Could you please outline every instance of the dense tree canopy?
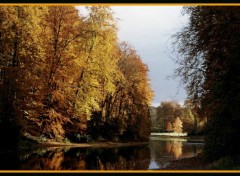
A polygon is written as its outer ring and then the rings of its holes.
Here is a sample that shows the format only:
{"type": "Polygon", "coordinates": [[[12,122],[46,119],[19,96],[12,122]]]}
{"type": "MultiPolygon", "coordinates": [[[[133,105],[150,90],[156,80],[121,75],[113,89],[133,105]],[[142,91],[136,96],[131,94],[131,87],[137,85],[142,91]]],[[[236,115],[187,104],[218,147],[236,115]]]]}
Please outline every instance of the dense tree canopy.
{"type": "Polygon", "coordinates": [[[184,12],[189,15],[189,21],[188,25],[175,35],[177,41],[176,41],[180,55],[178,62],[179,66],[176,73],[182,77],[183,83],[185,83],[190,100],[194,102],[196,109],[201,110],[197,112],[205,115],[208,119],[206,131],[206,143],[205,152],[210,159],[216,159],[222,156],[231,155],[236,155],[239,151],[240,146],[236,139],[239,139],[240,135],[239,127],[240,123],[239,105],[240,101],[239,76],[240,65],[239,60],[240,52],[239,48],[240,36],[239,29],[240,11],[239,7],[185,7],[184,12]]]}
{"type": "Polygon", "coordinates": [[[70,140],[75,141],[80,140],[79,135],[90,134],[96,139],[100,137],[108,139],[130,136],[134,139],[146,138],[150,132],[149,106],[153,96],[148,76],[148,69],[135,50],[126,43],[118,42],[116,22],[109,7],[105,6],[98,6],[88,7],[88,16],[82,16],[74,6],[49,6],[44,7],[36,6],[0,6],[0,12],[0,124],[4,126],[9,125],[20,130],[20,135],[33,139],[41,138],[56,141],[70,140]]]}
{"type": "Polygon", "coordinates": [[[174,131],[173,129],[173,125],[177,119],[182,122],[182,131],[191,134],[196,134],[201,133],[203,132],[203,128],[206,122],[206,117],[197,114],[195,107],[194,109],[194,105],[190,100],[186,100],[182,106],[178,103],[174,101],[161,102],[160,106],[159,106],[155,108],[156,112],[156,114],[151,113],[152,119],[155,118],[153,124],[152,131],[158,132],[161,131],[174,131]],[[157,117],[153,117],[153,115],[155,116],[157,117]]]}

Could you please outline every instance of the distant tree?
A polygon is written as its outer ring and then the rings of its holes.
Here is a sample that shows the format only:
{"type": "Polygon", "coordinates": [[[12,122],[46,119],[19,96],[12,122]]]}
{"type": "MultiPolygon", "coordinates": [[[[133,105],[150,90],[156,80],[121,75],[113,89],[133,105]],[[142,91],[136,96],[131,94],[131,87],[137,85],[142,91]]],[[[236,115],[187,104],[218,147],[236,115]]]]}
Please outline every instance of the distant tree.
{"type": "Polygon", "coordinates": [[[168,121],[167,123],[166,130],[167,131],[169,132],[174,130],[173,129],[171,122],[168,121]]]}
{"type": "Polygon", "coordinates": [[[182,127],[182,122],[180,118],[178,117],[177,117],[174,122],[173,124],[173,128],[174,132],[180,133],[184,130],[182,130],[183,125],[182,127]]]}
{"type": "Polygon", "coordinates": [[[165,102],[161,102],[160,106],[158,107],[157,108],[157,123],[159,123],[162,129],[165,129],[168,121],[172,123],[176,119],[174,118],[183,116],[183,112],[180,104],[174,101],[169,101],[165,102]]]}
{"type": "Polygon", "coordinates": [[[160,106],[155,109],[157,109],[156,116],[157,116],[155,121],[153,124],[152,128],[157,131],[160,129],[165,130],[168,125],[168,122],[173,123],[177,117],[180,117],[182,122],[183,130],[184,131],[188,133],[202,132],[203,130],[204,125],[205,127],[206,117],[202,114],[198,113],[197,114],[198,110],[194,105],[191,100],[187,99],[182,107],[179,103],[173,101],[165,102],[161,102],[160,106]]]}

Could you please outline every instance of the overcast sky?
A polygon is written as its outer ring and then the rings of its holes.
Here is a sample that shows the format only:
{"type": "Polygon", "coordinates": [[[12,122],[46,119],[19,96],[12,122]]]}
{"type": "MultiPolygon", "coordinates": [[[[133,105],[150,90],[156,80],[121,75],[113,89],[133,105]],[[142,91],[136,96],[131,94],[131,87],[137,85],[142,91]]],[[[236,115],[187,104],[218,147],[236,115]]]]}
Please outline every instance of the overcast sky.
{"type": "Polygon", "coordinates": [[[117,24],[119,29],[118,36],[120,41],[126,41],[136,49],[138,53],[141,57],[144,63],[148,65],[150,71],[149,76],[151,80],[151,85],[155,93],[155,96],[152,105],[157,106],[163,101],[170,101],[172,100],[177,101],[182,104],[186,97],[186,93],[183,87],[179,86],[179,80],[168,79],[168,76],[173,76],[174,70],[177,66],[172,59],[176,56],[172,53],[171,54],[172,49],[171,42],[170,43],[171,37],[175,32],[180,30],[187,22],[187,17],[181,15],[182,6],[113,6],[112,8],[115,13],[115,17],[119,19],[117,24]]]}

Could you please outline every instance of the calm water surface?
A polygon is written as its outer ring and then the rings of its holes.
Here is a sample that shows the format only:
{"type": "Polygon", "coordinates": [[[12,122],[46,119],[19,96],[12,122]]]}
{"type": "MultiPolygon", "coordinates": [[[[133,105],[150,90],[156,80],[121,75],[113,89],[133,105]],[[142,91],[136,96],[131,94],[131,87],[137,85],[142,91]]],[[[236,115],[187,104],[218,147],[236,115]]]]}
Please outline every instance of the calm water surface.
{"type": "Polygon", "coordinates": [[[31,151],[16,151],[0,152],[0,170],[9,170],[7,169],[15,170],[19,169],[20,170],[138,170],[161,169],[172,163],[171,161],[178,159],[194,156],[203,151],[203,144],[199,143],[190,143],[183,139],[164,138],[155,137],[151,137],[149,143],[149,144],[141,146],[101,148],[41,148],[31,151]]]}

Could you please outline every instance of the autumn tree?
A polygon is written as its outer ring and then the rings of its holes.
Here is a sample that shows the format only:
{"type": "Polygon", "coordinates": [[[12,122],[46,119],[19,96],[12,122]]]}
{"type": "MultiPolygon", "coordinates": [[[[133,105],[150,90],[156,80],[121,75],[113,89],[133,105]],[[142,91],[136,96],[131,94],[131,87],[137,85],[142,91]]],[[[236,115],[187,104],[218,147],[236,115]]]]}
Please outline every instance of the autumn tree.
{"type": "Polygon", "coordinates": [[[99,6],[95,7],[87,7],[89,14],[85,21],[86,38],[83,41],[85,51],[83,60],[85,65],[81,71],[79,79],[79,87],[76,99],[76,103],[75,107],[77,112],[85,116],[88,120],[88,131],[94,136],[102,136],[98,131],[102,131],[104,136],[113,136],[112,134],[107,132],[107,128],[112,128],[110,124],[113,123],[118,123],[109,115],[109,107],[112,105],[110,100],[112,95],[115,91],[115,82],[118,77],[118,72],[119,72],[117,64],[119,58],[117,54],[118,49],[117,44],[117,33],[116,22],[112,14],[113,13],[109,7],[105,6],[99,6]],[[106,128],[105,130],[102,128],[106,128]]]}
{"type": "Polygon", "coordinates": [[[122,73],[125,79],[121,85],[119,82],[119,87],[120,91],[118,97],[120,94],[119,101],[119,108],[120,116],[121,114],[124,118],[125,114],[129,119],[126,119],[127,125],[128,130],[132,131],[132,134],[138,134],[139,137],[147,138],[150,132],[150,119],[149,106],[153,96],[153,93],[150,86],[150,81],[148,77],[148,67],[142,62],[140,57],[132,47],[125,43],[120,44],[120,53],[121,53],[119,62],[119,66],[122,73]]]}
{"type": "Polygon", "coordinates": [[[166,131],[169,132],[173,131],[173,128],[171,122],[168,121],[166,127],[166,131]]]}
{"type": "Polygon", "coordinates": [[[116,27],[115,20],[112,15],[112,11],[109,7],[101,6],[91,7],[87,8],[89,15],[85,22],[85,32],[86,38],[82,41],[84,46],[85,51],[83,61],[84,61],[84,65],[79,76],[79,88],[77,94],[76,105],[76,110],[80,113],[84,114],[90,118],[92,111],[99,112],[101,117],[105,117],[104,113],[104,108],[107,100],[107,96],[115,91],[114,80],[118,77],[117,72],[117,63],[118,59],[117,54],[117,31],[116,27]]]}
{"type": "Polygon", "coordinates": [[[111,133],[120,134],[128,138],[147,138],[150,133],[150,117],[149,108],[150,102],[152,98],[152,91],[150,87],[149,80],[147,75],[148,69],[146,65],[142,63],[141,59],[137,54],[135,50],[126,43],[122,43],[119,47],[118,76],[115,80],[115,85],[116,89],[112,94],[108,94],[105,101],[105,106],[104,108],[107,120],[105,124],[100,121],[105,128],[107,123],[108,128],[100,131],[106,131],[109,135],[109,130],[112,129],[111,133]]]}
{"type": "Polygon", "coordinates": [[[235,141],[239,136],[240,132],[238,127],[240,123],[239,116],[239,80],[239,70],[240,65],[238,57],[240,56],[239,49],[239,21],[240,11],[239,7],[199,7],[185,7],[184,12],[189,15],[189,21],[188,25],[175,35],[177,45],[177,49],[180,55],[178,61],[179,67],[176,71],[177,75],[181,76],[182,80],[186,87],[189,97],[194,103],[203,113],[207,118],[207,124],[205,142],[205,153],[208,159],[217,159],[222,156],[239,154],[239,143],[235,141]]]}
{"type": "MultiPolygon", "coordinates": [[[[9,126],[9,124],[23,127],[27,125],[28,122],[35,118],[35,114],[41,106],[38,103],[41,98],[41,82],[42,84],[41,76],[41,72],[43,64],[42,61],[43,51],[41,38],[40,40],[40,30],[39,26],[42,13],[45,10],[38,7],[12,6],[0,6],[0,48],[1,52],[0,63],[0,73],[1,77],[0,86],[1,91],[0,98],[0,115],[5,127],[9,126]]],[[[11,131],[16,130],[16,126],[15,129],[7,129],[11,131]]]]}
{"type": "Polygon", "coordinates": [[[173,125],[173,131],[179,133],[183,132],[182,131],[182,126],[183,128],[182,123],[182,122],[180,118],[178,117],[177,117],[174,122],[173,125]]]}
{"type": "Polygon", "coordinates": [[[201,114],[197,113],[197,110],[191,100],[186,100],[183,106],[182,106],[178,103],[173,101],[167,102],[161,102],[160,106],[157,107],[157,118],[155,124],[154,123],[155,128],[154,128],[156,131],[163,130],[167,129],[167,126],[169,126],[169,123],[173,123],[178,116],[182,120],[183,131],[188,133],[191,134],[203,133],[203,129],[205,125],[206,121],[206,117],[201,114]]]}
{"type": "Polygon", "coordinates": [[[44,71],[45,91],[44,106],[44,110],[42,114],[42,133],[46,135],[51,138],[56,138],[62,140],[64,133],[64,128],[63,123],[69,122],[71,123],[69,118],[73,117],[73,111],[72,104],[74,101],[74,95],[73,93],[76,88],[75,80],[75,76],[78,71],[80,61],[78,61],[79,51],[82,48],[78,48],[77,46],[79,42],[81,26],[81,19],[78,14],[78,11],[74,7],[60,6],[48,7],[48,10],[44,17],[43,21],[41,25],[43,32],[45,47],[45,53],[46,57],[45,59],[47,63],[44,71]]]}
{"type": "Polygon", "coordinates": [[[19,128],[22,139],[33,140],[38,142],[51,141],[77,140],[79,135],[88,134],[108,138],[123,136],[126,132],[137,138],[147,138],[150,132],[150,117],[149,106],[152,99],[152,92],[149,81],[147,67],[133,48],[118,42],[116,22],[110,7],[104,6],[97,6],[87,7],[88,16],[81,15],[75,7],[67,6],[5,6],[0,8],[0,126],[5,126],[2,131],[13,131],[19,128]]]}
{"type": "Polygon", "coordinates": [[[165,129],[168,121],[172,123],[173,123],[176,117],[180,117],[183,116],[183,112],[180,104],[174,101],[170,101],[168,102],[161,102],[160,106],[158,107],[157,108],[157,120],[158,124],[160,124],[161,129],[165,129]]]}

